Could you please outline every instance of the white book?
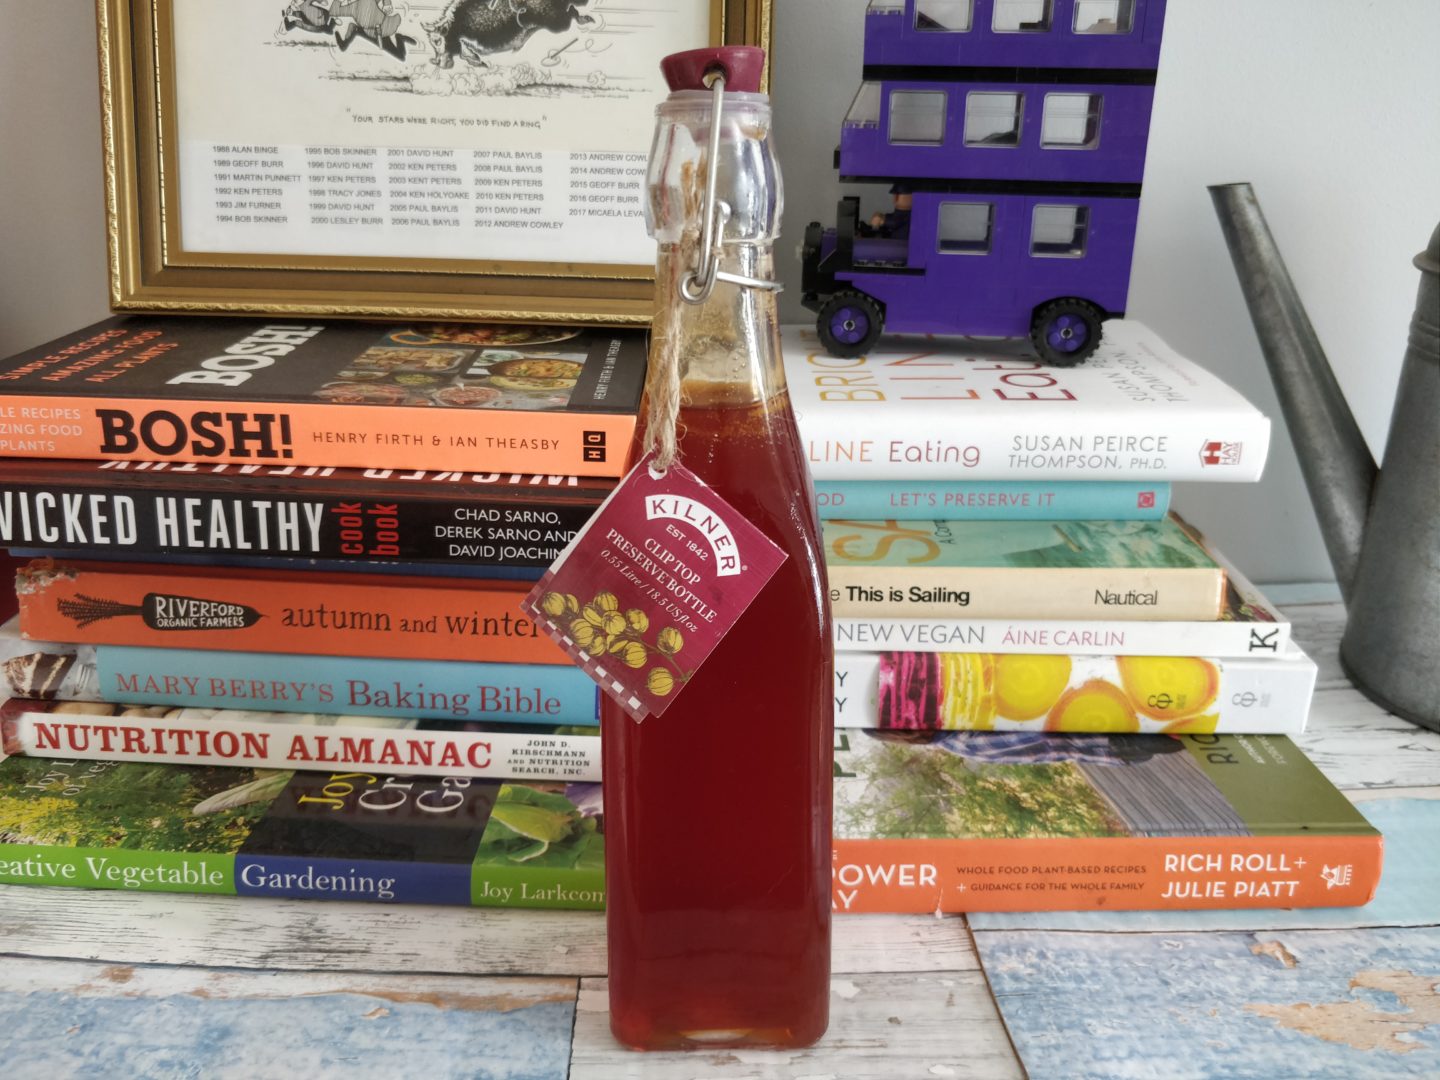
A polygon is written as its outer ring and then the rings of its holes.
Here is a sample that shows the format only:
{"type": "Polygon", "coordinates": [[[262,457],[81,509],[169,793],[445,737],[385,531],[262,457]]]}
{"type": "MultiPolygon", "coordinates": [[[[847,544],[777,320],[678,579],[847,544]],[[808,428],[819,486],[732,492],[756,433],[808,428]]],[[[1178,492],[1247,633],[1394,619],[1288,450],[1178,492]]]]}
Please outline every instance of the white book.
{"type": "Polygon", "coordinates": [[[827,354],[812,327],[788,326],[781,332],[787,382],[812,473],[817,480],[1204,481],[1248,482],[1260,478],[1269,448],[1270,421],[1234,389],[1167,346],[1153,331],[1130,319],[1106,322],[1103,342],[1086,364],[1061,369],[1039,363],[1025,342],[887,335],[869,355],[843,360],[827,354]]]}
{"type": "Polygon", "coordinates": [[[1013,730],[1066,732],[1212,734],[1295,734],[1304,731],[1317,675],[1316,665],[1293,643],[1279,659],[1127,656],[1005,655],[965,653],[836,653],[835,720],[836,727],[899,730],[1013,730]]]}
{"type": "Polygon", "coordinates": [[[1063,654],[1075,656],[1165,656],[1276,659],[1285,655],[1291,642],[1291,623],[1221,554],[1207,545],[1207,550],[1226,571],[1226,587],[1222,617],[1217,620],[1130,621],[1097,619],[1012,619],[837,617],[833,620],[836,653],[897,651],[928,652],[1063,654]]]}

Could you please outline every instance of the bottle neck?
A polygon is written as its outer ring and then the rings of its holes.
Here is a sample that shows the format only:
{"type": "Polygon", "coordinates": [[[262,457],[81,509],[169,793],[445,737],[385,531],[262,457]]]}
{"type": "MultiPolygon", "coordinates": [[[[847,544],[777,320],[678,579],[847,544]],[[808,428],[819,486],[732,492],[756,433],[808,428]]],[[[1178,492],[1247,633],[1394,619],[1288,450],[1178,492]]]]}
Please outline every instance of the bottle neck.
{"type": "MultiPolygon", "coordinates": [[[[688,406],[715,408],[743,407],[770,400],[785,391],[775,292],[718,281],[708,299],[696,305],[680,299],[680,280],[697,265],[694,243],[661,244],[657,260],[657,302],[646,394],[653,398],[666,376],[666,364],[678,364],[682,410],[688,406]]],[[[722,249],[720,270],[752,278],[774,278],[773,244],[726,244],[722,249]]]]}

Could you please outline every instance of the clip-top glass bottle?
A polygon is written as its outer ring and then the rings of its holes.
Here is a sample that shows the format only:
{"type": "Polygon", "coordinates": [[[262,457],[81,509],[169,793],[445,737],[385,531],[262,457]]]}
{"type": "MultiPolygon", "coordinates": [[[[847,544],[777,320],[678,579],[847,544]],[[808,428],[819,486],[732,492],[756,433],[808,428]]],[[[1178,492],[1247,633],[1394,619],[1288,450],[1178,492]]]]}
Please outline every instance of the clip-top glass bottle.
{"type": "Polygon", "coordinates": [[[771,110],[759,88],[763,51],[725,48],[677,55],[663,63],[673,94],[660,106],[648,177],[647,223],[658,242],[657,301],[647,398],[648,421],[654,427],[674,367],[680,378],[679,459],[785,551],[789,557],[663,715],[638,724],[606,697],[602,706],[611,1028],[620,1043],[639,1049],[733,1046],[804,1046],[818,1039],[827,1026],[829,985],[833,663],[830,620],[815,502],[781,366],[771,254],[782,207],[781,181],[770,144],[771,110]],[[700,265],[712,125],[720,126],[715,165],[715,262],[700,265]]]}

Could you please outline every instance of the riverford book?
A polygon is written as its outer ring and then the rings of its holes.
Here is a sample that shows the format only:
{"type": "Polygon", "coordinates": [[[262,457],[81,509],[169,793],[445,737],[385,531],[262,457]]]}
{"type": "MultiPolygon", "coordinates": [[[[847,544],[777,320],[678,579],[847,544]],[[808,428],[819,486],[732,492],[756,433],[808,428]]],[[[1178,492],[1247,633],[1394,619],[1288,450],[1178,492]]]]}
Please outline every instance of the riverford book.
{"type": "Polygon", "coordinates": [[[1260,477],[1268,451],[1270,422],[1237,392],[1166,345],[1152,330],[1132,320],[1111,320],[1097,352],[1082,366],[1059,369],[1037,361],[1027,342],[888,335],[863,357],[836,358],[821,347],[813,327],[785,326],[782,337],[787,383],[815,480],[973,481],[1254,481],[1260,477]]]}
{"type": "Polygon", "coordinates": [[[62,562],[42,558],[27,565],[16,578],[22,636],[36,640],[364,657],[567,664],[567,657],[519,609],[530,583],[361,574],[299,574],[283,571],[177,566],[160,568],[143,564],[62,562]]]}
{"type": "Polygon", "coordinates": [[[837,617],[973,618],[1104,618],[1110,620],[1217,619],[1224,596],[1224,571],[1174,518],[1159,521],[1025,522],[984,521],[946,522],[828,520],[822,523],[822,537],[833,611],[837,617]]]}
{"type": "Polygon", "coordinates": [[[645,346],[642,333],[568,328],[471,326],[396,327],[369,323],[276,319],[115,317],[0,362],[0,456],[404,469],[446,469],[618,477],[626,470],[644,378],[645,346]]]}
{"type": "Polygon", "coordinates": [[[603,906],[604,839],[598,783],[521,782],[391,774],[350,768],[321,773],[0,756],[0,882],[152,891],[515,907],[597,909],[603,906]]]}
{"type": "Polygon", "coordinates": [[[1340,907],[1366,904],[1379,884],[1383,838],[1287,737],[1276,735],[1073,735],[1039,732],[875,732],[839,730],[835,748],[833,907],[838,912],[933,912],[1340,907]]]}
{"type": "Polygon", "coordinates": [[[358,567],[381,560],[479,568],[548,568],[615,485],[610,479],[448,470],[346,469],[312,466],[176,462],[84,461],[32,458],[7,462],[0,472],[0,546],[114,558],[138,555],[287,558],[351,561],[358,567]]]}

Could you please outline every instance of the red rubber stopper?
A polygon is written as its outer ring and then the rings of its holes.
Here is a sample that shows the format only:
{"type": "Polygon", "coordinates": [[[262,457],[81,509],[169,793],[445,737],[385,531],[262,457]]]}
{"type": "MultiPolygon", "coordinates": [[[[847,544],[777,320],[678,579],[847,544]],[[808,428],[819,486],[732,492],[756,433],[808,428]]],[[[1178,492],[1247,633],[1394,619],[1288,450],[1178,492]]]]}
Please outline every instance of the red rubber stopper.
{"type": "Polygon", "coordinates": [[[745,46],[726,46],[691,50],[669,55],[661,60],[662,72],[672,92],[709,89],[703,81],[708,72],[719,69],[725,74],[726,91],[760,93],[766,52],[759,47],[745,46]]]}

